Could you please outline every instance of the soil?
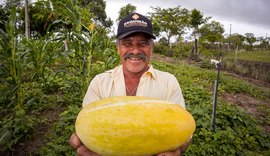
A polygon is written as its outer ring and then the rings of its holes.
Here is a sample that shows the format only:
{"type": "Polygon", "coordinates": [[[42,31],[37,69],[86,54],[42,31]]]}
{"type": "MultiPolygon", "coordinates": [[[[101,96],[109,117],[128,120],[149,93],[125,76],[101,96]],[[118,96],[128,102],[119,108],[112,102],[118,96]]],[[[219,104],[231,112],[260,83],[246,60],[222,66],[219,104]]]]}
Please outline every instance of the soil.
{"type": "MultiPolygon", "coordinates": [[[[266,100],[258,99],[254,98],[246,95],[242,93],[237,94],[223,93],[222,96],[223,100],[224,99],[231,104],[236,105],[242,108],[242,109],[250,114],[256,118],[259,119],[265,118],[267,115],[268,108],[270,108],[270,99],[264,99],[266,100]]],[[[266,132],[270,133],[270,125],[266,124],[262,124],[262,126],[266,132]]]]}

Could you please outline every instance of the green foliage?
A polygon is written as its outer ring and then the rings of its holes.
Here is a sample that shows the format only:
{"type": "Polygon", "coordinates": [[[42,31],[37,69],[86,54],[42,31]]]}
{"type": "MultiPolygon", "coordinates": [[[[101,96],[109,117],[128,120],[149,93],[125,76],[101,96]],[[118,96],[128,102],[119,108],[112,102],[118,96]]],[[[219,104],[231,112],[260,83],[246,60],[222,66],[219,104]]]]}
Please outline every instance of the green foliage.
{"type": "Polygon", "coordinates": [[[160,43],[155,44],[153,52],[154,51],[156,53],[164,55],[167,55],[168,50],[169,52],[169,48],[167,44],[167,43],[162,42],[160,43]]]}
{"type": "Polygon", "coordinates": [[[198,30],[200,25],[206,23],[209,19],[210,17],[203,18],[203,13],[202,13],[198,10],[197,9],[193,9],[192,11],[191,9],[190,22],[190,27],[194,29],[192,33],[194,36],[194,47],[192,51],[192,57],[195,57],[198,61],[199,57],[198,48],[198,43],[197,36],[198,30]]]}
{"type": "Polygon", "coordinates": [[[73,31],[64,28],[55,32],[49,32],[42,38],[29,39],[27,42],[24,37],[17,35],[17,29],[15,29],[16,17],[16,11],[13,11],[8,22],[6,22],[6,30],[0,30],[0,67],[0,78],[1,82],[0,87],[0,116],[1,134],[11,134],[11,137],[6,137],[2,146],[2,140],[0,149],[11,151],[16,144],[22,143],[31,138],[31,135],[38,125],[43,124],[47,120],[41,115],[45,110],[52,111],[71,104],[73,108],[81,104],[82,98],[93,75],[100,72],[107,70],[119,63],[114,43],[106,36],[99,35],[94,31],[81,31],[83,25],[80,21],[80,9],[73,5],[67,6],[63,4],[62,9],[67,9],[66,14],[79,19],[75,21],[69,21],[70,17],[64,18],[63,16],[64,23],[72,23],[74,27],[73,31]]]}
{"type": "Polygon", "coordinates": [[[162,38],[158,41],[159,42],[155,44],[153,52],[156,53],[171,57],[178,58],[187,58],[189,55],[191,51],[193,45],[189,43],[184,43],[180,41],[175,44],[174,43],[171,47],[171,49],[168,45],[166,38],[162,38]]]}
{"type": "Polygon", "coordinates": [[[234,33],[230,35],[227,39],[230,44],[230,47],[233,46],[233,49],[236,49],[238,46],[239,50],[244,43],[244,39],[245,40],[244,36],[241,36],[243,35],[236,33],[234,33]]]}
{"type": "Polygon", "coordinates": [[[5,147],[6,149],[5,145],[6,146],[10,140],[12,135],[11,131],[8,130],[4,128],[0,128],[0,152],[6,150],[5,147]]]}
{"type": "Polygon", "coordinates": [[[21,141],[25,141],[28,137],[29,139],[31,131],[33,131],[35,123],[39,122],[37,120],[37,119],[26,114],[25,110],[22,110],[22,109],[15,112],[11,112],[13,113],[4,117],[4,120],[1,119],[0,123],[1,127],[1,128],[6,130],[6,133],[10,133],[8,134],[12,136],[10,137],[8,137],[3,147],[3,150],[6,150],[7,148],[12,149],[12,146],[17,143],[21,141]]]}
{"type": "MultiPolygon", "coordinates": [[[[211,129],[212,123],[211,115],[212,111],[212,94],[209,90],[209,87],[216,78],[216,72],[186,65],[172,65],[154,61],[152,64],[159,69],[173,73],[177,77],[182,88],[187,108],[192,114],[196,122],[196,130],[193,136],[193,141],[185,155],[262,155],[270,150],[270,135],[263,131],[260,123],[240,108],[229,104],[219,99],[217,108],[216,127],[216,131],[213,133],[211,129]]],[[[246,82],[231,78],[231,77],[221,74],[221,78],[219,90],[220,96],[224,91],[234,93],[240,92],[244,94],[248,94],[255,97],[262,98],[269,97],[269,92],[265,93],[265,91],[257,87],[251,85],[246,82]]],[[[267,120],[263,121],[267,123],[267,120]]]]}
{"type": "Polygon", "coordinates": [[[191,12],[191,17],[190,22],[191,26],[195,29],[198,29],[199,25],[200,25],[206,22],[208,20],[203,18],[203,14],[198,10],[197,9],[193,9],[191,12]]]}
{"type": "MultiPolygon", "coordinates": [[[[74,125],[76,117],[81,107],[82,99],[91,79],[97,74],[114,67],[120,62],[113,41],[106,36],[106,30],[99,26],[89,30],[87,16],[92,17],[91,13],[85,13],[89,7],[83,8],[79,6],[72,0],[52,1],[58,18],[53,24],[61,24],[61,28],[45,34],[43,38],[37,38],[26,41],[18,32],[15,26],[16,20],[15,11],[11,10],[11,15],[5,26],[5,30],[1,29],[0,42],[0,111],[0,150],[14,150],[14,146],[29,140],[39,125],[47,125],[49,129],[46,134],[46,143],[36,155],[76,155],[76,151],[69,146],[68,141],[70,136],[74,131],[74,125]],[[59,116],[58,120],[50,127],[50,122],[45,117],[47,111],[60,111],[65,109],[59,116]]],[[[270,120],[261,116],[259,121],[239,108],[222,101],[220,97],[224,92],[234,94],[240,93],[261,99],[268,99],[270,95],[269,91],[232,77],[222,72],[219,89],[219,100],[217,109],[216,132],[211,131],[212,96],[213,84],[217,74],[215,70],[208,70],[207,61],[202,63],[204,69],[183,64],[167,64],[156,61],[151,62],[158,69],[172,73],[176,76],[182,88],[187,108],[195,118],[197,128],[193,138],[193,142],[185,155],[266,155],[269,150],[269,135],[261,129],[261,125],[269,125],[270,120]]],[[[180,42],[172,46],[173,56],[176,58],[188,56],[193,45],[180,42]]],[[[168,55],[167,39],[157,45],[156,51],[164,55],[168,55]]],[[[44,17],[37,13],[37,19],[44,20],[48,12],[44,11],[44,17]]],[[[261,107],[262,112],[269,116],[269,109],[261,107]]],[[[204,51],[212,56],[216,54],[209,51],[204,51]]],[[[212,42],[215,37],[210,37],[212,42]]],[[[101,4],[100,9],[105,5],[101,4]]],[[[176,11],[172,9],[166,11],[176,11]]],[[[96,9],[97,13],[101,10],[96,9]]]]}
{"type": "Polygon", "coordinates": [[[6,23],[4,22],[8,21],[9,13],[7,9],[6,10],[4,6],[0,4],[0,29],[4,30],[5,29],[5,25],[2,23],[6,23]]]}
{"type": "Polygon", "coordinates": [[[111,19],[107,17],[105,9],[106,7],[106,1],[102,0],[93,0],[89,1],[89,0],[88,1],[84,0],[79,0],[81,3],[83,7],[89,6],[89,10],[88,10],[92,15],[93,13],[93,18],[95,22],[96,23],[100,23],[103,25],[101,26],[107,27],[107,28],[112,26],[113,24],[112,20],[111,19]]]}
{"type": "MultiPolygon", "coordinates": [[[[216,132],[209,131],[209,127],[203,126],[205,127],[199,128],[198,122],[204,119],[205,113],[201,111],[201,115],[196,122],[197,124],[197,129],[193,137],[193,142],[190,147],[189,152],[185,155],[245,155],[249,154],[256,155],[260,155],[265,151],[269,150],[269,134],[263,132],[259,127],[257,122],[247,114],[240,109],[225,103],[219,103],[217,110],[217,117],[216,132]]],[[[190,110],[196,119],[197,114],[193,114],[194,110],[190,110]]],[[[210,118],[207,114],[205,118],[210,118]]],[[[207,121],[203,121],[203,123],[207,123],[207,121]]]]}
{"type": "Polygon", "coordinates": [[[214,21],[209,22],[211,23],[207,23],[202,26],[198,31],[200,35],[200,42],[203,46],[204,48],[207,42],[211,42],[212,47],[215,42],[221,42],[222,38],[223,40],[223,35],[222,35],[225,31],[223,25],[221,23],[214,21]]]}
{"type": "Polygon", "coordinates": [[[133,5],[129,3],[129,4],[126,5],[120,8],[119,14],[117,20],[119,21],[125,17],[126,16],[136,11],[136,6],[133,6],[133,5]]]}
{"type": "Polygon", "coordinates": [[[258,62],[266,62],[270,63],[270,51],[240,51],[236,52],[228,52],[224,53],[225,55],[223,56],[227,59],[238,60],[244,60],[258,62]]]}
{"type": "MultiPolygon", "coordinates": [[[[5,23],[5,30],[0,29],[0,49],[1,53],[0,58],[1,64],[0,73],[3,84],[4,82],[3,86],[8,87],[10,87],[8,91],[8,96],[13,97],[14,97],[14,102],[13,107],[17,109],[22,109],[22,87],[21,89],[22,74],[25,64],[25,59],[24,61],[23,56],[18,50],[18,44],[15,26],[16,22],[16,9],[17,8],[13,7],[10,14],[9,21],[5,23]]],[[[11,103],[11,101],[7,101],[5,102],[9,102],[4,105],[7,105],[11,103]]]]}
{"type": "Polygon", "coordinates": [[[270,82],[270,72],[268,69],[270,65],[270,55],[269,51],[256,51],[251,52],[250,50],[249,52],[243,51],[239,51],[241,52],[232,53],[234,52],[229,53],[225,53],[223,61],[223,67],[226,71],[230,71],[240,75],[245,76],[259,80],[270,82]]]}
{"type": "MultiPolygon", "coordinates": [[[[52,8],[50,6],[50,1],[37,1],[37,2],[29,4],[29,14],[28,14],[30,22],[30,29],[33,33],[33,31],[37,32],[32,34],[32,35],[37,36],[42,36],[46,35],[47,28],[48,28],[51,23],[52,25],[53,20],[54,20],[57,18],[55,13],[54,13],[52,8]]],[[[20,13],[19,18],[24,22],[20,23],[24,26],[20,28],[24,28],[25,22],[24,24],[25,14],[25,10],[23,7],[20,11],[20,13]]],[[[22,29],[21,31],[23,31],[22,29]]]]}
{"type": "Polygon", "coordinates": [[[67,110],[66,110],[60,114],[58,122],[57,121],[53,127],[53,131],[52,132],[47,134],[48,144],[41,149],[41,155],[51,156],[58,155],[76,155],[76,150],[72,149],[68,144],[68,141],[71,135],[71,134],[75,132],[75,128],[74,125],[77,115],[79,112],[81,108],[77,105],[70,105],[72,106],[68,106],[67,110]]]}
{"type": "Polygon", "coordinates": [[[153,8],[153,12],[149,13],[150,15],[150,19],[152,20],[154,32],[158,37],[162,32],[165,33],[169,44],[171,39],[174,36],[181,36],[184,32],[185,28],[188,26],[189,22],[189,13],[188,9],[184,8],[180,8],[180,6],[178,6],[174,8],[163,9],[159,7],[153,8]]]}
{"type": "Polygon", "coordinates": [[[245,36],[246,41],[248,42],[251,47],[251,51],[253,47],[253,45],[256,41],[256,38],[255,38],[253,33],[246,33],[245,36]]]}

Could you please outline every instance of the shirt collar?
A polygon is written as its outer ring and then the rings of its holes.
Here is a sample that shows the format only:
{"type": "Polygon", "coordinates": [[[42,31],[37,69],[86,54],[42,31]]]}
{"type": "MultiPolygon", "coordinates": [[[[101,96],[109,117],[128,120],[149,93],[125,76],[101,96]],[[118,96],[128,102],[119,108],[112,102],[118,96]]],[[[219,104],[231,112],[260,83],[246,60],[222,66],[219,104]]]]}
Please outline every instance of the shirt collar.
{"type": "MultiPolygon", "coordinates": [[[[105,72],[112,73],[110,74],[114,77],[117,77],[121,75],[122,73],[123,75],[123,71],[122,64],[120,65],[115,68],[111,70],[105,72]]],[[[155,80],[157,77],[155,71],[152,65],[149,65],[149,69],[143,74],[144,77],[144,75],[153,77],[155,80]]]]}
{"type": "Polygon", "coordinates": [[[154,69],[152,65],[149,65],[149,69],[142,75],[147,75],[152,76],[155,80],[156,78],[156,74],[154,69]]]}

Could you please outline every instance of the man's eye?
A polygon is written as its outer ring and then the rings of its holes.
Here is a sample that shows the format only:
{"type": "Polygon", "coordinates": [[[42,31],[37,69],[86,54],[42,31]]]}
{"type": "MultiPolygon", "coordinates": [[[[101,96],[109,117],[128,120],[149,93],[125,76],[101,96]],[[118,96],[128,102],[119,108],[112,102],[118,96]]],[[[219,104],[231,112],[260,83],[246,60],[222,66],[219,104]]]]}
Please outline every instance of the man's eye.
{"type": "Polygon", "coordinates": [[[147,42],[141,42],[140,45],[142,46],[146,46],[150,44],[147,42]]]}

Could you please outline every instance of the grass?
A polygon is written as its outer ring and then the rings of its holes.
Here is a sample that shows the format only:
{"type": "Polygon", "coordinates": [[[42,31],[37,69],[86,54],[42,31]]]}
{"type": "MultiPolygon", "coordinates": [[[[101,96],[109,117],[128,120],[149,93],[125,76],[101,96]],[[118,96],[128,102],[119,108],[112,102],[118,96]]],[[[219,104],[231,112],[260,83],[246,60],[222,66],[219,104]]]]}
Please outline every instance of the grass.
{"type": "Polygon", "coordinates": [[[237,53],[235,52],[230,52],[225,54],[225,58],[228,59],[233,59],[237,58],[235,59],[240,60],[254,61],[259,62],[265,62],[270,63],[270,52],[269,50],[267,51],[238,51],[237,53]]]}

